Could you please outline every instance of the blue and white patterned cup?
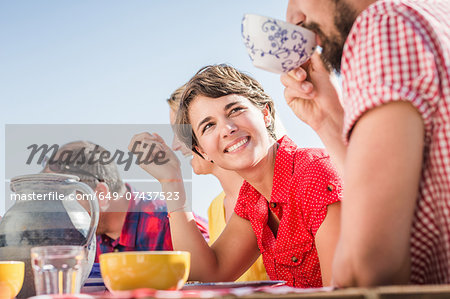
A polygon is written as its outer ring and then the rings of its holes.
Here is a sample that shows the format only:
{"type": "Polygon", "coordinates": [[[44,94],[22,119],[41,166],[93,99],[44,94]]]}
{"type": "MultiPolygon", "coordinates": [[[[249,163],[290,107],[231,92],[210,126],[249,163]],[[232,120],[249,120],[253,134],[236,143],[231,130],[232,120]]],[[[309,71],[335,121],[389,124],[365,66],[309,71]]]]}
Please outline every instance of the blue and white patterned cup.
{"type": "Polygon", "coordinates": [[[254,66],[272,72],[280,74],[288,72],[298,67],[307,61],[313,53],[316,46],[316,38],[313,32],[302,27],[272,18],[253,14],[245,14],[242,20],[241,31],[244,42],[254,66]]]}

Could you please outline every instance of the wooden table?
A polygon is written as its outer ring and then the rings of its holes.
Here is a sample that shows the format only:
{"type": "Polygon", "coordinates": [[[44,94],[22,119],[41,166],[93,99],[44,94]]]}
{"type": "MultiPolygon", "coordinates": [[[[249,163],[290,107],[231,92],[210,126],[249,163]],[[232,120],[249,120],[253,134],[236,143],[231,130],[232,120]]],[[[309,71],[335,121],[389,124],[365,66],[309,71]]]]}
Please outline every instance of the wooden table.
{"type": "MultiPolygon", "coordinates": [[[[204,297],[203,298],[233,299],[236,298],[255,299],[276,298],[301,298],[324,299],[410,299],[450,299],[450,285],[429,285],[425,286],[394,286],[371,288],[353,288],[307,293],[295,293],[277,294],[258,292],[247,295],[235,295],[231,294],[221,295],[216,294],[204,297]]],[[[110,294],[93,296],[96,299],[107,299],[126,298],[128,299],[137,298],[141,299],[154,298],[150,293],[142,293],[139,295],[130,295],[123,297],[114,296],[110,294]]],[[[178,298],[176,291],[161,297],[157,294],[157,298],[178,298]]],[[[197,298],[191,294],[190,298],[197,298]]]]}
{"type": "MultiPolygon", "coordinates": [[[[450,299],[450,285],[441,285],[437,286],[433,285],[429,285],[425,286],[394,286],[371,288],[370,289],[364,288],[353,288],[336,290],[329,292],[322,292],[306,294],[293,294],[277,295],[276,298],[303,298],[326,299],[338,299],[336,298],[349,299],[445,299],[450,299]]],[[[272,294],[256,293],[251,295],[239,297],[240,298],[274,298],[272,294]]],[[[237,298],[232,296],[224,298],[237,298]]]]}

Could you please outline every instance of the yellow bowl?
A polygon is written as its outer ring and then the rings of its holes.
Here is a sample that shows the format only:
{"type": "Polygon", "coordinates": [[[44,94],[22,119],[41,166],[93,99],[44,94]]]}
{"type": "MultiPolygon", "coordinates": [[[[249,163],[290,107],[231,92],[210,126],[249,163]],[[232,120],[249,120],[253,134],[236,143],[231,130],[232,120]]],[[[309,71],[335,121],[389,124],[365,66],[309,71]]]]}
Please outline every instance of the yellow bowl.
{"type": "Polygon", "coordinates": [[[118,252],[102,254],[99,258],[101,273],[105,284],[110,291],[115,291],[132,290],[142,288],[149,288],[163,290],[173,290],[181,288],[187,280],[190,269],[190,253],[182,251],[142,251],[138,252],[118,252]]]}
{"type": "Polygon", "coordinates": [[[14,298],[18,294],[22,287],[24,278],[24,262],[18,261],[0,261],[0,299],[7,299],[14,298]]]}

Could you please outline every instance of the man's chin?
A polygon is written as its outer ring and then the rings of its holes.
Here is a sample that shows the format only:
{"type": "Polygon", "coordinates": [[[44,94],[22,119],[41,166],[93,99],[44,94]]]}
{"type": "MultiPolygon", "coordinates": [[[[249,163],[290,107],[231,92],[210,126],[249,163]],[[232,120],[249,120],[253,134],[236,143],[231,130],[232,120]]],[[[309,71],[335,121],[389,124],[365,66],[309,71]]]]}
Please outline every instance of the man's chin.
{"type": "Polygon", "coordinates": [[[342,50],[338,45],[334,44],[335,45],[328,45],[328,47],[324,48],[321,55],[320,56],[322,61],[329,72],[334,71],[340,74],[341,68],[342,50]]]}

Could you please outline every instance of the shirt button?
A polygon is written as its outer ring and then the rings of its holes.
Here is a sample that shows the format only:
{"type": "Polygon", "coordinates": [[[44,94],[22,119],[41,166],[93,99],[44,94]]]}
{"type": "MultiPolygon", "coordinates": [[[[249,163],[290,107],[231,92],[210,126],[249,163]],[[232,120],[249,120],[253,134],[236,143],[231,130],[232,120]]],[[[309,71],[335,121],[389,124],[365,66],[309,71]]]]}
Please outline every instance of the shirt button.
{"type": "Polygon", "coordinates": [[[335,187],[333,186],[335,185],[330,184],[327,186],[327,190],[331,192],[332,191],[333,191],[335,187]]]}
{"type": "Polygon", "coordinates": [[[292,256],[291,261],[295,263],[299,261],[298,260],[296,256],[292,256]]]}
{"type": "Polygon", "coordinates": [[[277,204],[273,202],[271,204],[270,202],[270,206],[273,208],[276,208],[277,204]]]}

